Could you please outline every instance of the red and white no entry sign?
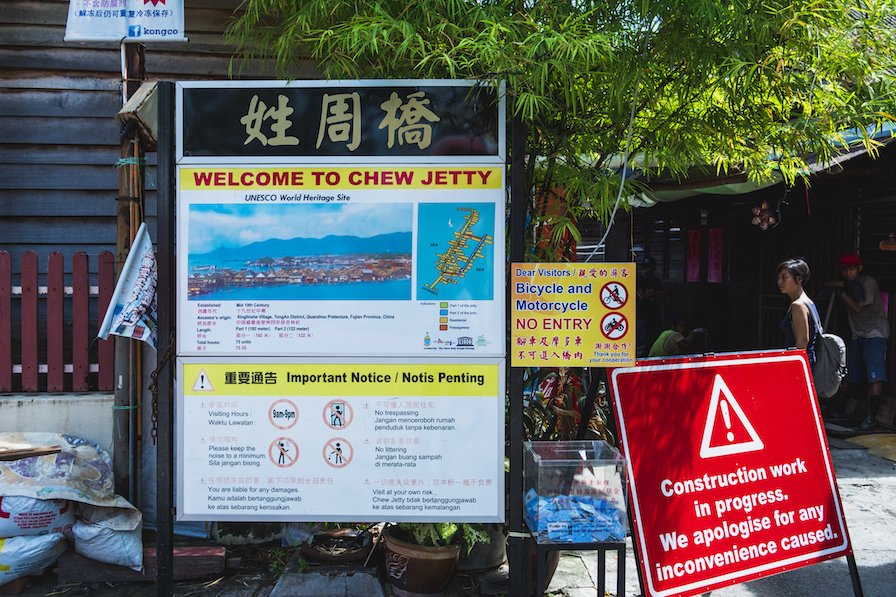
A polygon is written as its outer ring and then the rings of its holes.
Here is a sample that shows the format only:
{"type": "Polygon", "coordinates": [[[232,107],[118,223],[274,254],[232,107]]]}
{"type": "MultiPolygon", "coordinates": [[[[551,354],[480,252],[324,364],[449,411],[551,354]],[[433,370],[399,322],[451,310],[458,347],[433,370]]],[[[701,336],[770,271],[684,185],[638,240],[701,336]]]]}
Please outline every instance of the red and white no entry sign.
{"type": "Polygon", "coordinates": [[[638,362],[634,368],[614,369],[609,376],[622,449],[626,457],[634,526],[646,592],[650,596],[692,595],[849,554],[851,549],[828,448],[804,351],[779,351],[638,362]]]}

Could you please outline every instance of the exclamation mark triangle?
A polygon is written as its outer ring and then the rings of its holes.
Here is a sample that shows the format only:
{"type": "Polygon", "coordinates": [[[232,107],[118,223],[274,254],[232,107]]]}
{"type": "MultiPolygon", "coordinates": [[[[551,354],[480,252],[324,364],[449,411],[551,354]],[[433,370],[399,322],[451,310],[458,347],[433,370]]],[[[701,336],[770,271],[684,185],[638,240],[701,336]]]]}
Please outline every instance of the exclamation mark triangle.
{"type": "Polygon", "coordinates": [[[703,433],[700,451],[701,458],[708,458],[762,450],[764,445],[741,407],[719,373],[715,375],[708,414],[703,433]],[[734,434],[730,432],[732,412],[749,435],[750,439],[746,441],[715,446],[710,445],[717,422],[724,425],[726,430],[730,430],[724,435],[730,443],[734,438],[734,434]],[[722,412],[721,420],[717,420],[717,413],[722,412]]]}
{"type": "Polygon", "coordinates": [[[192,388],[193,391],[213,391],[214,389],[211,383],[209,378],[204,369],[200,369],[200,371],[194,384],[192,388]]]}

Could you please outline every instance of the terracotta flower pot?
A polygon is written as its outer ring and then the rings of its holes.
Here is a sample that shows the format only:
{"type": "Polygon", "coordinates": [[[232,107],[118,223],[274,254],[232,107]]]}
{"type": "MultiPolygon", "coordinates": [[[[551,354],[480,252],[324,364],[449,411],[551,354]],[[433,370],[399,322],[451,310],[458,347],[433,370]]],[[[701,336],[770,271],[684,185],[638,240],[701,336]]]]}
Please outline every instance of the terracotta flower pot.
{"type": "Polygon", "coordinates": [[[384,563],[386,580],[391,584],[394,595],[401,597],[412,597],[440,595],[450,582],[456,570],[460,548],[459,544],[442,547],[426,547],[395,538],[393,526],[383,530],[382,538],[384,553],[384,563]]]}

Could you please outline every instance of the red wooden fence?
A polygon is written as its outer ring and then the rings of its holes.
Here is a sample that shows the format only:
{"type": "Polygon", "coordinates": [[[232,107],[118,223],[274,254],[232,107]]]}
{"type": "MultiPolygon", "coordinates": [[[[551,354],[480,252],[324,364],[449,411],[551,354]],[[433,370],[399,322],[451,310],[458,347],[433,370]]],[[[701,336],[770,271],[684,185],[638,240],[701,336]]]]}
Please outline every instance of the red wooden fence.
{"type": "Polygon", "coordinates": [[[18,285],[14,285],[10,254],[0,250],[0,392],[58,392],[111,391],[113,387],[113,358],[114,344],[112,339],[93,342],[114,290],[114,258],[111,252],[100,253],[98,261],[98,286],[91,286],[87,254],[79,251],[73,255],[69,286],[65,285],[64,257],[56,251],[49,256],[45,276],[45,286],[41,286],[37,255],[30,251],[23,253],[18,285]]]}

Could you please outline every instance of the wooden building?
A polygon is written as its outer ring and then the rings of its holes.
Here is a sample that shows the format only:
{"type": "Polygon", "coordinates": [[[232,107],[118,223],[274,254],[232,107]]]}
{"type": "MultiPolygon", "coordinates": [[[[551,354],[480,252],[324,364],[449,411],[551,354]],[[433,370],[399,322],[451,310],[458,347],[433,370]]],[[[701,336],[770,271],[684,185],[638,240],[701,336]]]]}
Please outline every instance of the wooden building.
{"type": "MultiPolygon", "coordinates": [[[[808,186],[800,181],[789,191],[782,183],[752,192],[741,180],[725,187],[724,181],[693,181],[675,185],[658,185],[658,196],[676,198],[647,208],[636,208],[632,213],[632,245],[657,259],[657,271],[669,292],[663,306],[667,325],[675,313],[686,313],[693,325],[708,328],[709,349],[718,352],[779,348],[783,339],[779,326],[789,304],[787,298],[778,292],[775,274],[776,265],[789,257],[804,257],[812,272],[806,291],[821,302],[831,294],[824,290],[824,282],[841,279],[836,265],[840,255],[857,249],[863,258],[866,273],[876,278],[888,301],[891,330],[888,366],[890,380],[896,380],[896,340],[892,332],[896,318],[896,251],[885,249],[890,235],[896,234],[896,144],[889,144],[876,159],[862,154],[811,176],[808,186]],[[765,230],[753,223],[754,211],[765,203],[773,220],[765,230]]],[[[850,334],[843,304],[836,300],[831,316],[830,329],[848,339],[850,334]]],[[[824,318],[825,303],[819,306],[824,318]]]]}
{"type": "MultiPolygon", "coordinates": [[[[155,451],[150,441],[150,397],[146,388],[157,357],[154,351],[124,347],[128,367],[122,387],[114,383],[110,366],[113,341],[94,341],[109,295],[109,272],[122,264],[137,223],[145,218],[152,239],[156,239],[156,155],[151,152],[129,161],[123,159],[123,128],[116,116],[124,101],[126,88],[134,90],[142,80],[227,79],[232,67],[245,78],[274,78],[274,69],[267,64],[234,65],[222,35],[239,0],[185,0],[185,28],[188,42],[149,42],[125,52],[118,42],[64,42],[69,5],[67,0],[7,0],[0,11],[0,431],[52,431],[75,434],[94,441],[114,455],[118,491],[136,502],[134,479],[142,477],[152,484],[153,471],[141,469],[139,455],[155,451]],[[144,181],[145,191],[122,194],[120,176],[124,166],[144,181]],[[144,213],[134,216],[134,203],[140,203],[144,213]],[[130,407],[138,404],[145,412],[130,407]]],[[[298,78],[315,76],[311,70],[293,73],[298,78]]]]}
{"type": "MultiPolygon", "coordinates": [[[[147,42],[139,62],[131,52],[125,68],[125,53],[117,42],[64,42],[69,4],[67,0],[6,1],[0,13],[0,229],[0,250],[9,254],[8,292],[5,302],[0,291],[0,313],[7,303],[12,324],[10,348],[5,352],[0,342],[0,373],[11,363],[12,379],[1,391],[54,389],[47,379],[45,304],[40,303],[38,388],[22,383],[22,337],[31,335],[20,328],[23,255],[32,254],[37,257],[39,297],[45,300],[49,254],[56,252],[63,257],[65,287],[73,286],[73,257],[81,252],[87,259],[89,275],[89,335],[94,338],[99,321],[98,293],[101,254],[112,252],[117,268],[127,255],[127,240],[122,245],[119,212],[122,125],[115,116],[123,104],[127,75],[131,92],[144,80],[226,79],[232,67],[232,53],[222,36],[239,0],[185,0],[185,29],[189,42],[147,42]]],[[[145,215],[151,238],[156,238],[155,153],[139,157],[145,188],[145,215]]],[[[100,342],[90,345],[90,372],[85,385],[71,378],[71,354],[66,354],[66,376],[62,390],[111,390],[97,375],[100,342]]],[[[247,78],[273,78],[273,68],[255,63],[240,71],[247,78]]],[[[69,323],[85,314],[72,312],[71,291],[67,291],[65,322],[69,323]]],[[[71,331],[65,331],[66,352],[71,353],[71,331]]],[[[295,76],[314,76],[310,70],[295,76]]]]}

